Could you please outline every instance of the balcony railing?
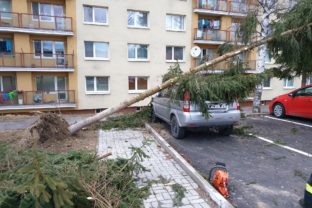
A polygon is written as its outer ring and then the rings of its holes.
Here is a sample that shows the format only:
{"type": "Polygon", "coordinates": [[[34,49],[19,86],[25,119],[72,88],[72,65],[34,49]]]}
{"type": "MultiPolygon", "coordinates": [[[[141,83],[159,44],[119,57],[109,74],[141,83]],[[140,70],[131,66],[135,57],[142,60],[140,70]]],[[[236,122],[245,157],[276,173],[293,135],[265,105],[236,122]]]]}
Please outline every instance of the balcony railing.
{"type": "Polygon", "coordinates": [[[0,107],[3,106],[17,106],[38,105],[50,105],[71,104],[75,104],[75,91],[73,90],[55,91],[23,91],[19,92],[15,90],[16,91],[4,92],[0,92],[1,96],[0,103],[0,107]]]}
{"type": "Polygon", "coordinates": [[[40,68],[67,69],[73,69],[74,67],[74,55],[72,54],[66,54],[36,53],[0,53],[0,69],[1,67],[14,68],[40,68]]]}
{"type": "Polygon", "coordinates": [[[209,10],[214,11],[227,12],[238,13],[247,14],[248,10],[255,8],[255,5],[244,2],[233,1],[221,0],[213,0],[215,1],[207,0],[197,0],[197,9],[209,10]]]}
{"type": "Polygon", "coordinates": [[[25,29],[46,30],[57,31],[72,32],[72,18],[70,17],[59,16],[39,15],[30,14],[22,13],[4,12],[0,12],[0,27],[5,27],[18,28],[25,29]]]}
{"type": "Polygon", "coordinates": [[[229,31],[222,30],[206,29],[195,29],[195,35],[194,39],[197,40],[215,41],[221,41],[223,42],[228,40],[229,31]]]}

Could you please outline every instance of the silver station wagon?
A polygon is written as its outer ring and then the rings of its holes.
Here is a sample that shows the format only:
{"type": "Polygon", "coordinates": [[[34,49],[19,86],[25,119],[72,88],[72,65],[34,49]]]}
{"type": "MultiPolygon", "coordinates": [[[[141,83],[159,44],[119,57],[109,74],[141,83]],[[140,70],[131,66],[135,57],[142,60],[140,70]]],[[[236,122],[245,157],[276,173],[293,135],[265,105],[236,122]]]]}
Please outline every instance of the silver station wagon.
{"type": "Polygon", "coordinates": [[[172,100],[162,92],[157,95],[158,96],[152,98],[152,121],[155,122],[160,119],[168,123],[170,126],[172,136],[178,139],[183,139],[186,129],[191,128],[197,128],[201,127],[208,128],[214,128],[218,130],[219,134],[226,136],[231,134],[233,130],[233,125],[240,120],[240,116],[239,103],[235,101],[231,103],[219,102],[212,102],[206,101],[208,108],[210,117],[206,118],[203,115],[201,111],[200,113],[199,107],[190,100],[190,94],[185,91],[183,100],[177,101],[172,100]]]}

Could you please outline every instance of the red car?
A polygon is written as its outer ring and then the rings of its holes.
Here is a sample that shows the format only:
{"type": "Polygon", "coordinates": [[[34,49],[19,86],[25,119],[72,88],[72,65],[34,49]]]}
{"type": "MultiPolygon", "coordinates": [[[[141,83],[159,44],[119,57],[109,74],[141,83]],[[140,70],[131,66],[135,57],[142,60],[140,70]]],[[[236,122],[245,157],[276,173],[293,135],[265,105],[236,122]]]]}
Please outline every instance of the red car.
{"type": "Polygon", "coordinates": [[[307,86],[297,89],[291,92],[277,97],[272,100],[269,106],[269,110],[271,114],[272,114],[276,117],[281,118],[290,115],[290,116],[294,116],[308,118],[312,119],[312,85],[307,85],[307,86]]]}

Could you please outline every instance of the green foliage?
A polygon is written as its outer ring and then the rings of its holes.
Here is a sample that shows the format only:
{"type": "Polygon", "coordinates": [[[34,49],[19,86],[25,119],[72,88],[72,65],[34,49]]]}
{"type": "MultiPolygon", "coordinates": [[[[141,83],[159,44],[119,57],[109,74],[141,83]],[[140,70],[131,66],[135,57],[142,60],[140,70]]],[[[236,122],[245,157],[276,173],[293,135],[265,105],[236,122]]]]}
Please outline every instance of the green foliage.
{"type": "Polygon", "coordinates": [[[312,0],[300,0],[297,4],[289,13],[285,14],[281,20],[273,25],[274,30],[273,34],[275,38],[274,41],[270,42],[268,45],[273,57],[280,66],[274,70],[276,76],[282,78],[289,78],[290,76],[303,75],[307,74],[312,73],[312,46],[312,39],[311,26],[306,26],[312,22],[312,0]],[[301,27],[301,29],[291,35],[280,37],[281,32],[292,29],[301,27]]]}
{"type": "Polygon", "coordinates": [[[98,159],[96,155],[86,152],[72,152],[65,154],[52,154],[37,150],[26,150],[18,153],[7,145],[0,143],[0,154],[1,158],[0,165],[0,207],[3,208],[35,208],[39,207],[52,208],[62,207],[67,208],[73,207],[77,208],[94,207],[141,207],[143,198],[148,195],[148,187],[138,188],[133,176],[144,169],[139,163],[147,156],[140,148],[133,148],[133,156],[129,159],[119,159],[103,161],[98,159]],[[91,196],[98,196],[93,200],[87,200],[91,196]]]}
{"type": "Polygon", "coordinates": [[[170,66],[167,73],[163,75],[162,80],[162,82],[166,82],[168,80],[172,78],[177,77],[181,75],[182,75],[183,72],[182,71],[180,68],[179,64],[178,63],[173,66],[170,66]]]}
{"type": "Polygon", "coordinates": [[[172,188],[175,194],[175,196],[173,200],[174,203],[172,204],[175,206],[181,206],[182,204],[182,200],[185,196],[186,189],[181,185],[177,183],[176,183],[172,185],[172,188]]]}
{"type": "Polygon", "coordinates": [[[131,113],[123,115],[110,118],[103,122],[98,125],[98,127],[104,130],[109,130],[114,128],[118,129],[135,128],[139,128],[143,127],[150,117],[151,113],[151,108],[150,106],[146,106],[140,111],[135,113],[131,113]]]}
{"type": "Polygon", "coordinates": [[[203,76],[196,74],[191,75],[180,80],[173,91],[171,95],[173,100],[181,100],[185,91],[189,91],[191,96],[191,101],[197,104],[200,110],[204,116],[208,117],[209,115],[208,108],[205,102],[208,101],[224,101],[230,103],[237,99],[241,99],[247,97],[254,89],[257,84],[261,83],[265,75],[263,74],[245,74],[240,62],[239,64],[231,63],[231,69],[221,74],[212,74],[205,76],[203,76]]]}
{"type": "Polygon", "coordinates": [[[251,37],[252,38],[254,34],[255,36],[258,21],[257,20],[257,13],[253,11],[252,11],[248,13],[247,17],[243,19],[242,23],[241,23],[239,28],[238,31],[236,31],[241,38],[242,42],[246,45],[247,44],[251,41],[251,37]]]}

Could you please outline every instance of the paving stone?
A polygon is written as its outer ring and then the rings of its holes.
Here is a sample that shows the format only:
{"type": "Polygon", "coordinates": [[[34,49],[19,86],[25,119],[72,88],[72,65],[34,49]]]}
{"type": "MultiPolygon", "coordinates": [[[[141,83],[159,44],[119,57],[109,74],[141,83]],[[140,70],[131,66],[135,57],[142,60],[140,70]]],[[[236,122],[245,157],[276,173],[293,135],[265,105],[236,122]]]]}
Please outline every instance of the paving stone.
{"type": "Polygon", "coordinates": [[[210,208],[210,205],[197,193],[196,189],[198,186],[185,172],[178,163],[177,163],[157,144],[151,135],[144,131],[136,130],[125,130],[121,131],[114,130],[110,131],[100,131],[100,135],[98,149],[98,154],[101,155],[111,151],[113,155],[108,158],[118,158],[116,157],[130,158],[133,152],[128,148],[132,146],[137,147],[142,147],[144,140],[148,140],[150,144],[141,149],[150,157],[145,159],[141,164],[149,170],[139,174],[137,178],[138,180],[137,185],[140,187],[144,185],[151,180],[158,181],[153,184],[150,191],[151,195],[143,202],[145,208],[155,208],[166,207],[170,208],[173,207],[173,200],[175,196],[171,186],[176,183],[180,184],[188,190],[185,194],[186,197],[182,199],[182,204],[181,208],[192,208],[201,207],[210,208]],[[161,183],[160,177],[166,178],[166,184],[161,183]]]}

